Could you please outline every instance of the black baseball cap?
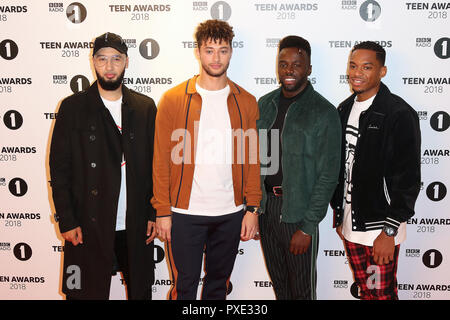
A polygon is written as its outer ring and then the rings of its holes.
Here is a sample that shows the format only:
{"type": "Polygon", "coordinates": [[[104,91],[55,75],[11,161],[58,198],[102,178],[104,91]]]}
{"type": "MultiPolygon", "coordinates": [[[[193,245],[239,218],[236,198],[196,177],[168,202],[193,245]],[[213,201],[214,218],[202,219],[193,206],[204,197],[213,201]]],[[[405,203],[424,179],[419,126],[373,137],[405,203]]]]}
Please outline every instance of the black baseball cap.
{"type": "Polygon", "coordinates": [[[127,55],[128,48],[121,36],[118,35],[110,32],[108,32],[96,38],[94,42],[93,55],[99,50],[106,47],[110,47],[115,49],[119,51],[119,52],[127,55]]]}

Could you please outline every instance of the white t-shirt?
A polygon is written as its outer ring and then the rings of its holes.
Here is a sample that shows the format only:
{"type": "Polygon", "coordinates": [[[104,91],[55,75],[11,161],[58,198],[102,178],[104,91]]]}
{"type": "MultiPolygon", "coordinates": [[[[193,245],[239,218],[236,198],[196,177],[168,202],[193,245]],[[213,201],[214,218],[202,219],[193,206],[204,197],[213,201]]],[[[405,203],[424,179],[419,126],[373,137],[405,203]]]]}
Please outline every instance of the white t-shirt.
{"type": "Polygon", "coordinates": [[[186,214],[208,216],[218,216],[233,213],[242,209],[243,205],[235,206],[232,172],[232,132],[227,102],[230,89],[228,85],[223,89],[214,91],[209,91],[202,88],[197,84],[196,88],[202,99],[202,105],[200,119],[198,126],[198,134],[195,158],[195,166],[193,180],[188,209],[172,208],[174,212],[186,214]]]}
{"type": "MultiPolygon", "coordinates": [[[[121,170],[121,182],[117,213],[116,226],[116,231],[125,230],[126,228],[126,173],[126,164],[123,153],[122,155],[121,170]]],[[[111,101],[107,100],[102,97],[102,100],[105,106],[109,111],[113,118],[120,132],[122,133],[122,123],[121,118],[122,112],[121,108],[122,104],[122,97],[115,101],[111,101]]]]}
{"type": "MultiPolygon", "coordinates": [[[[355,99],[347,124],[345,133],[346,147],[345,170],[344,176],[345,180],[344,199],[344,214],[342,232],[346,240],[351,242],[369,246],[373,246],[374,241],[382,231],[381,230],[359,231],[353,231],[355,227],[351,223],[355,221],[352,215],[351,202],[352,180],[352,172],[354,161],[354,154],[356,145],[359,135],[359,120],[361,113],[370,107],[375,97],[374,96],[364,101],[360,102],[355,99]]],[[[395,243],[396,245],[404,241],[406,237],[406,223],[401,223],[399,227],[397,236],[395,238],[395,243]]]]}

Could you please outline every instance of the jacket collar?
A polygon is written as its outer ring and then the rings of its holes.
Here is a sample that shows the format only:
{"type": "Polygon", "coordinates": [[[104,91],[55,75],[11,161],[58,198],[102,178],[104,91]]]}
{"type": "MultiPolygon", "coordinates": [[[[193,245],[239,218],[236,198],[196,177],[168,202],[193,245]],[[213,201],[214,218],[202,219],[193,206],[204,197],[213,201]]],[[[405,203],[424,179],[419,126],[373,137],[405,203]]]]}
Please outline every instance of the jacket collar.
{"type": "MultiPolygon", "coordinates": [[[[104,105],[99,92],[96,80],[87,90],[88,101],[89,107],[92,113],[98,112],[102,112],[108,120],[111,125],[115,128],[118,134],[119,132],[111,115],[107,110],[107,109],[104,105]]],[[[131,91],[124,85],[122,85],[122,129],[123,127],[122,133],[125,134],[127,130],[131,129],[132,119],[134,112],[132,96],[131,91]]]]}
{"type": "MultiPolygon", "coordinates": [[[[382,82],[381,81],[379,90],[376,95],[371,105],[368,110],[371,110],[384,113],[385,110],[388,104],[387,102],[391,96],[391,93],[387,86],[382,82]]],[[[354,93],[340,104],[340,108],[344,109],[348,109],[352,107],[356,96],[356,94],[354,93]]]]}
{"type": "MultiPolygon", "coordinates": [[[[186,88],[186,94],[193,94],[197,93],[196,86],[196,82],[199,75],[195,75],[195,76],[187,81],[186,88]]],[[[227,81],[230,88],[230,94],[234,94],[236,95],[241,93],[241,91],[240,87],[228,78],[227,77],[227,81]]]]}
{"type": "Polygon", "coordinates": [[[97,81],[96,81],[87,89],[87,93],[89,104],[91,107],[92,108],[104,108],[104,105],[99,93],[97,81]]]}
{"type": "MultiPolygon", "coordinates": [[[[97,81],[95,81],[87,90],[88,97],[90,104],[91,105],[97,107],[104,107],[103,102],[99,93],[97,81]]],[[[131,96],[130,89],[129,89],[124,85],[122,85],[122,104],[130,106],[131,104],[131,96]]]]}
{"type": "MultiPolygon", "coordinates": [[[[309,99],[309,97],[312,93],[314,90],[313,86],[312,85],[308,79],[308,83],[301,95],[301,96],[307,98],[305,99],[309,99]]],[[[273,92],[272,99],[275,103],[276,106],[278,106],[280,100],[282,87],[280,85],[280,87],[274,90],[273,92]]],[[[303,101],[304,101],[303,97],[302,99],[297,99],[297,100],[293,102],[293,104],[296,103],[303,101]]]]}
{"type": "Polygon", "coordinates": [[[380,89],[376,95],[374,100],[372,104],[373,110],[384,113],[386,113],[386,109],[389,105],[388,101],[391,97],[391,93],[387,86],[382,83],[381,81],[380,85],[380,89]]]}

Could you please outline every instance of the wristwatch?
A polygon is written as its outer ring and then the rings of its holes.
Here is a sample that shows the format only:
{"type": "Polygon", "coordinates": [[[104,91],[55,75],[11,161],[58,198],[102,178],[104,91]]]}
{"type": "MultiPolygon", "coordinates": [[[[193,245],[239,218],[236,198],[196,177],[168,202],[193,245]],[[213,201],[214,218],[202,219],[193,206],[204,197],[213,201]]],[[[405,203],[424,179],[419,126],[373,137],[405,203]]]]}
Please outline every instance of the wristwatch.
{"type": "Polygon", "coordinates": [[[390,226],[384,226],[382,230],[383,230],[383,231],[387,236],[394,237],[397,235],[398,231],[398,229],[396,229],[390,226]]]}
{"type": "Polygon", "coordinates": [[[253,206],[247,206],[246,209],[246,211],[248,211],[258,216],[262,214],[263,212],[261,207],[253,206]]]}

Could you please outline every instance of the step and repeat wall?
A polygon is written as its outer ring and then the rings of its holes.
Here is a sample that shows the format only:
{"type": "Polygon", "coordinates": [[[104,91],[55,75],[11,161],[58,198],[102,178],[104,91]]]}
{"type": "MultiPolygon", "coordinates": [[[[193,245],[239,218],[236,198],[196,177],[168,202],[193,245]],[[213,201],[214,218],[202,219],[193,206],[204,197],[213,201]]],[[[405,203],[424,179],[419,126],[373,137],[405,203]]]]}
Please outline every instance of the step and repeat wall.
{"type": "MultiPolygon", "coordinates": [[[[91,58],[94,37],[109,31],[120,34],[128,44],[130,64],[123,81],[129,88],[150,96],[157,102],[166,90],[199,72],[199,66],[194,54],[194,31],[199,22],[213,18],[227,20],[234,28],[233,55],[228,75],[258,98],[277,87],[276,66],[277,44],[286,35],[299,35],[309,40],[312,48],[312,73],[309,79],[315,88],[336,106],[350,94],[346,73],[349,51],[356,43],[366,40],[378,41],[386,50],[388,73],[384,80],[390,89],[411,104],[419,115],[422,134],[422,186],[416,207],[416,214],[407,224],[408,239],[401,246],[398,273],[399,299],[450,299],[450,216],[447,186],[450,181],[449,114],[450,3],[445,1],[332,0],[281,1],[271,0],[246,1],[138,0],[65,1],[0,0],[0,299],[64,299],[60,287],[64,247],[54,215],[49,179],[48,159],[50,139],[59,105],[63,98],[88,87],[94,80],[91,58]]],[[[320,248],[318,258],[318,299],[357,299],[358,295],[342,244],[332,227],[331,210],[320,225],[320,248]]],[[[259,241],[241,242],[227,299],[274,299],[272,285],[266,270],[259,241]]],[[[153,287],[153,299],[165,299],[172,282],[165,258],[166,250],[164,243],[155,240],[156,281],[153,287]]],[[[125,288],[120,277],[112,276],[111,299],[125,299],[125,288]]]]}

